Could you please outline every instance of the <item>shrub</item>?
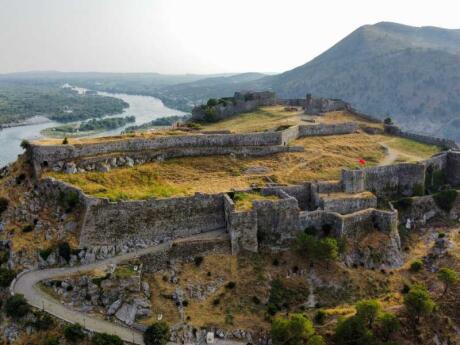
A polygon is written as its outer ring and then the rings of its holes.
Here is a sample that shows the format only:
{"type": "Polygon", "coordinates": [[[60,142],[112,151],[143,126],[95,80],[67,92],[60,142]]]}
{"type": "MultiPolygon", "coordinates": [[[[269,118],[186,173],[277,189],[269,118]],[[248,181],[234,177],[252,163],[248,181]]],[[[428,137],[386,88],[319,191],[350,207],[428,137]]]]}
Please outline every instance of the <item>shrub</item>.
{"type": "Polygon", "coordinates": [[[364,321],[367,327],[372,328],[373,324],[380,312],[381,308],[381,304],[376,300],[371,299],[369,300],[365,300],[359,301],[356,305],[356,309],[357,311],[356,316],[364,321]]]}
{"type": "Polygon", "coordinates": [[[453,270],[446,267],[442,267],[438,272],[438,278],[444,285],[444,290],[442,295],[443,297],[446,293],[449,287],[454,286],[458,281],[458,274],[453,270]]]}
{"type": "Polygon", "coordinates": [[[384,124],[388,125],[392,125],[393,123],[392,118],[390,117],[388,117],[384,119],[384,124]]]}
{"type": "Polygon", "coordinates": [[[224,286],[228,289],[234,289],[236,287],[236,283],[232,281],[229,282],[224,286]]]}
{"type": "Polygon", "coordinates": [[[326,319],[327,315],[327,313],[323,310],[318,310],[315,315],[314,317],[314,321],[316,324],[323,325],[326,319]]]}
{"type": "Polygon", "coordinates": [[[404,304],[409,315],[414,316],[417,322],[422,316],[429,315],[433,310],[436,304],[432,300],[429,293],[425,287],[421,285],[417,284],[410,288],[409,292],[404,296],[404,304]]]}
{"type": "Polygon", "coordinates": [[[25,299],[23,295],[19,294],[15,294],[17,295],[10,296],[6,301],[5,307],[7,315],[15,319],[18,319],[24,317],[30,310],[30,308],[25,299]]]}
{"type": "Polygon", "coordinates": [[[147,345],[165,345],[169,341],[171,336],[169,327],[166,322],[160,321],[161,322],[156,322],[151,325],[147,329],[144,334],[144,343],[147,345]]]}
{"type": "Polygon", "coordinates": [[[326,345],[326,343],[323,338],[322,336],[318,335],[314,335],[310,337],[307,342],[307,345],[326,345]]]}
{"type": "Polygon", "coordinates": [[[68,138],[66,137],[64,137],[62,144],[65,145],[69,144],[68,143],[68,138]]]}
{"type": "Polygon", "coordinates": [[[33,231],[34,230],[34,226],[31,224],[27,224],[29,225],[25,225],[22,229],[23,234],[24,233],[28,233],[33,231]]]}
{"type": "Polygon", "coordinates": [[[59,256],[60,256],[66,260],[68,262],[69,262],[71,253],[71,249],[69,244],[67,243],[69,242],[60,242],[58,245],[58,250],[59,256]]]}
{"type": "Polygon", "coordinates": [[[215,99],[212,98],[207,101],[207,106],[210,107],[216,106],[218,103],[219,102],[215,99]]]}
{"type": "Polygon", "coordinates": [[[44,341],[43,344],[44,345],[59,345],[59,339],[55,336],[47,336],[44,341]]]}
{"type": "Polygon", "coordinates": [[[52,317],[48,314],[42,311],[38,311],[35,315],[36,319],[33,323],[33,325],[36,329],[41,330],[46,330],[50,329],[53,325],[53,321],[52,317]]]}
{"type": "Polygon", "coordinates": [[[413,194],[416,196],[423,196],[425,193],[425,189],[424,185],[420,184],[415,184],[413,188],[413,194]]]}
{"type": "Polygon", "coordinates": [[[9,204],[9,200],[3,197],[0,197],[0,217],[7,209],[9,204]]]}
{"type": "Polygon", "coordinates": [[[441,232],[439,233],[438,234],[438,238],[443,238],[447,235],[445,233],[441,232]]]}
{"type": "Polygon", "coordinates": [[[51,253],[52,253],[55,248],[52,246],[47,248],[46,248],[39,251],[39,253],[40,257],[44,260],[48,260],[47,259],[51,253]]]}
{"type": "Polygon", "coordinates": [[[77,192],[75,191],[68,191],[66,192],[61,192],[59,196],[59,204],[65,209],[67,213],[71,212],[79,203],[79,196],[77,192]]]}
{"type": "Polygon", "coordinates": [[[409,197],[405,197],[398,200],[393,203],[394,207],[399,210],[403,211],[407,210],[411,207],[413,203],[413,199],[409,197]]]}
{"type": "Polygon", "coordinates": [[[457,191],[453,189],[448,189],[450,190],[445,190],[437,193],[433,195],[433,198],[435,202],[438,207],[446,212],[450,212],[454,204],[457,197],[457,191]]]}
{"type": "Polygon", "coordinates": [[[30,146],[30,142],[26,140],[22,140],[20,144],[20,147],[25,150],[27,150],[30,146]]]}
{"type": "Polygon", "coordinates": [[[423,268],[423,264],[421,260],[415,260],[411,263],[410,267],[410,271],[414,272],[418,272],[423,268]]]}
{"type": "Polygon", "coordinates": [[[104,333],[97,333],[92,337],[91,342],[92,345],[123,345],[123,341],[117,336],[104,333]]]}
{"type": "Polygon", "coordinates": [[[0,267],[0,287],[8,287],[14,278],[15,276],[15,272],[6,268],[0,267]]]}
{"type": "Polygon", "coordinates": [[[204,259],[202,256],[198,256],[194,258],[194,262],[197,267],[199,267],[202,263],[204,259]]]}
{"type": "Polygon", "coordinates": [[[221,299],[217,298],[215,299],[214,299],[212,303],[214,307],[215,306],[216,306],[220,304],[220,300],[221,299]]]}
{"type": "Polygon", "coordinates": [[[208,123],[216,122],[216,115],[217,113],[215,109],[213,108],[207,107],[204,111],[204,116],[203,120],[208,123]]]}
{"type": "Polygon", "coordinates": [[[69,324],[64,327],[64,335],[66,339],[67,340],[75,343],[80,341],[84,339],[85,337],[82,326],[81,325],[77,323],[78,324],[69,324]]]}
{"type": "Polygon", "coordinates": [[[375,340],[374,337],[373,332],[367,328],[364,321],[358,317],[348,317],[350,318],[343,319],[339,321],[336,327],[334,338],[337,345],[347,345],[351,344],[356,345],[366,345],[373,344],[375,340]]]}
{"type": "Polygon", "coordinates": [[[378,317],[377,321],[378,325],[378,334],[381,339],[386,342],[391,336],[393,334],[398,331],[400,327],[400,323],[398,319],[394,314],[388,313],[383,313],[378,317]]]}
{"type": "Polygon", "coordinates": [[[316,235],[318,231],[317,230],[315,227],[310,226],[306,228],[305,227],[304,232],[305,234],[312,235],[312,236],[316,235]]]}
{"type": "Polygon", "coordinates": [[[271,329],[271,333],[272,341],[274,345],[294,345],[301,344],[307,341],[310,337],[314,335],[315,331],[312,322],[305,316],[301,314],[293,314],[290,318],[280,317],[275,319],[272,324],[271,329]]]}
{"type": "Polygon", "coordinates": [[[18,183],[18,185],[22,183],[26,178],[26,174],[23,173],[19,174],[15,179],[17,185],[18,183]]]}
{"type": "Polygon", "coordinates": [[[257,296],[253,296],[252,299],[253,303],[257,305],[258,305],[262,302],[260,300],[257,296]]]}

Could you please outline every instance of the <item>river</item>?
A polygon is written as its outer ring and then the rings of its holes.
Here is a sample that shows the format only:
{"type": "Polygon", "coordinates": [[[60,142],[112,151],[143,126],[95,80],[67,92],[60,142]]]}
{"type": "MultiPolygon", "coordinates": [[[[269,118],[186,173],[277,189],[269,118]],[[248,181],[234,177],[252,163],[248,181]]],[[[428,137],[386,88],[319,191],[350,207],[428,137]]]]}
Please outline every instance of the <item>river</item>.
{"type": "MultiPolygon", "coordinates": [[[[139,125],[148,122],[160,117],[179,115],[185,114],[183,112],[166,107],[159,99],[153,97],[122,94],[115,94],[103,92],[97,94],[119,98],[127,102],[130,106],[124,110],[122,114],[118,114],[113,116],[136,116],[136,123],[130,123],[126,126],[139,125]]],[[[20,144],[23,139],[30,140],[36,140],[44,137],[39,133],[44,129],[58,125],[60,124],[53,121],[48,122],[8,128],[0,130],[0,167],[4,166],[16,160],[18,154],[23,153],[20,144]]],[[[97,136],[110,135],[119,134],[127,126],[116,129],[98,133],[97,136]]]]}

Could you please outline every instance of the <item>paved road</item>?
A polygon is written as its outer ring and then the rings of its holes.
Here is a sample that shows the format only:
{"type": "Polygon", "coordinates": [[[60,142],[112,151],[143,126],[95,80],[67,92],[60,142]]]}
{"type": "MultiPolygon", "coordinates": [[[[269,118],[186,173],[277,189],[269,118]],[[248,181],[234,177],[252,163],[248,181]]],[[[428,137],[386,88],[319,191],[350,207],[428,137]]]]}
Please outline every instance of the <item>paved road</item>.
{"type": "MultiPolygon", "coordinates": [[[[21,273],[11,285],[11,292],[15,294],[22,294],[30,305],[37,308],[42,309],[58,318],[71,323],[78,323],[88,330],[95,332],[113,334],[119,336],[122,340],[136,344],[144,344],[141,332],[129,328],[125,326],[100,319],[71,309],[65,306],[41,290],[37,285],[41,281],[54,278],[91,271],[97,268],[106,268],[110,265],[133,259],[145,254],[159,252],[167,249],[171,246],[172,242],[166,243],[117,256],[101,261],[86,265],[71,267],[57,268],[41,270],[34,270],[21,273]]],[[[216,231],[180,239],[180,241],[194,241],[202,239],[207,240],[220,237],[225,234],[221,231],[216,231]]]]}

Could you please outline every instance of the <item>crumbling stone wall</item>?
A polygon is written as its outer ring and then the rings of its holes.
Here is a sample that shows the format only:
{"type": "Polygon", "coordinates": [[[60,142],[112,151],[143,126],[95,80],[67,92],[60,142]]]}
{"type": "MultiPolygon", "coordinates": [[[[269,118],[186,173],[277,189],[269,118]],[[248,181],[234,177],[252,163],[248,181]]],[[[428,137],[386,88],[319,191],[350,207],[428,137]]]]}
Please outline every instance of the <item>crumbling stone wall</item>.
{"type": "Polygon", "coordinates": [[[446,177],[447,182],[451,185],[455,187],[460,187],[460,151],[450,151],[448,154],[447,158],[446,177]]]}
{"type": "Polygon", "coordinates": [[[305,111],[307,114],[316,115],[327,112],[336,111],[346,111],[352,107],[349,104],[339,99],[331,99],[318,97],[314,97],[310,94],[307,93],[305,103],[305,111]]]}
{"type": "Polygon", "coordinates": [[[400,128],[394,125],[385,125],[385,132],[388,134],[414,140],[431,145],[435,145],[447,149],[452,149],[454,150],[459,149],[459,146],[452,140],[434,137],[434,136],[413,133],[401,130],[400,128]]]}
{"type": "Polygon", "coordinates": [[[348,134],[356,132],[358,128],[358,124],[351,122],[345,122],[347,123],[327,124],[299,125],[299,137],[313,136],[336,135],[348,134]]]}
{"type": "Polygon", "coordinates": [[[423,191],[425,180],[425,166],[421,163],[404,163],[392,165],[369,168],[360,170],[348,171],[346,170],[342,171],[342,182],[347,192],[358,192],[366,190],[374,193],[378,196],[389,197],[401,195],[404,196],[411,196],[415,194],[419,191],[423,191]]]}
{"type": "Polygon", "coordinates": [[[236,211],[233,200],[225,193],[224,198],[225,213],[227,229],[230,236],[232,254],[237,254],[243,251],[256,252],[258,251],[257,227],[257,215],[254,209],[247,211],[236,211]]]}
{"type": "Polygon", "coordinates": [[[132,240],[141,239],[148,241],[158,241],[190,236],[196,234],[225,228],[225,220],[222,194],[210,195],[197,193],[194,196],[162,199],[150,199],[146,200],[110,202],[106,199],[97,199],[97,203],[89,205],[86,218],[80,236],[80,246],[104,245],[116,243],[121,243],[132,240]]]}
{"type": "Polygon", "coordinates": [[[211,106],[206,105],[195,107],[192,111],[191,121],[202,121],[207,119],[207,112],[212,115],[212,119],[215,121],[223,120],[234,115],[252,111],[262,106],[270,106],[276,104],[276,97],[275,93],[267,91],[261,92],[236,92],[233,97],[224,103],[211,106]]]}

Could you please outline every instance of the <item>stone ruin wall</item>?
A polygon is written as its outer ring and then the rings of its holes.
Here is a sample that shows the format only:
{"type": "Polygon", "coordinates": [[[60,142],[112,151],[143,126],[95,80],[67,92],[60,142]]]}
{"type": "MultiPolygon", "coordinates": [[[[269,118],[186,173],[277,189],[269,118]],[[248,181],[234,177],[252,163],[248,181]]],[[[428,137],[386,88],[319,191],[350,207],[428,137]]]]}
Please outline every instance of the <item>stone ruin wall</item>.
{"type": "Polygon", "coordinates": [[[385,125],[385,132],[392,135],[410,139],[414,140],[431,145],[434,145],[442,147],[446,149],[456,150],[460,149],[460,147],[452,140],[440,138],[428,135],[413,133],[401,130],[400,128],[394,125],[385,125]]]}
{"type": "MultiPolygon", "coordinates": [[[[272,92],[267,91],[263,92],[249,92],[245,93],[237,92],[234,94],[233,101],[229,101],[226,105],[220,104],[209,107],[212,111],[216,121],[222,120],[238,114],[250,112],[262,106],[271,106],[277,104],[276,95],[272,92]]],[[[205,107],[199,106],[193,109],[191,119],[194,121],[202,121],[206,116],[206,112],[205,107]]]]}
{"type": "Polygon", "coordinates": [[[353,123],[304,125],[290,127],[282,131],[241,134],[207,134],[161,137],[150,139],[140,138],[74,145],[30,145],[29,154],[32,160],[36,176],[40,175],[41,170],[50,168],[56,171],[69,171],[67,163],[72,163],[73,169],[72,173],[78,172],[77,168],[83,170],[94,170],[98,164],[103,164],[111,167],[124,166],[130,166],[160,159],[189,156],[225,155],[232,154],[239,155],[260,156],[283,152],[302,151],[303,147],[288,146],[288,143],[300,137],[320,135],[338,135],[356,132],[357,126],[353,123]],[[128,161],[133,162],[128,165],[128,161]]]}
{"type": "Polygon", "coordinates": [[[225,219],[222,194],[211,195],[198,193],[193,196],[162,199],[152,199],[144,200],[111,202],[106,199],[97,199],[97,202],[89,205],[80,236],[80,246],[106,245],[141,239],[152,242],[156,242],[195,235],[203,232],[207,232],[225,228],[225,219]]]}

